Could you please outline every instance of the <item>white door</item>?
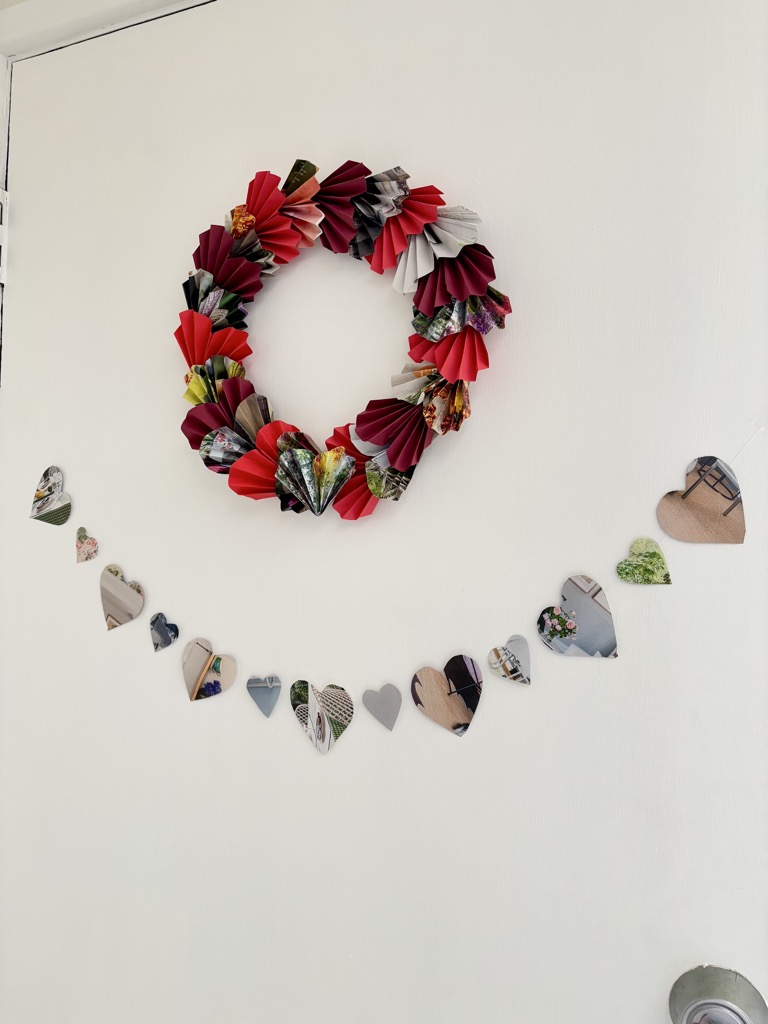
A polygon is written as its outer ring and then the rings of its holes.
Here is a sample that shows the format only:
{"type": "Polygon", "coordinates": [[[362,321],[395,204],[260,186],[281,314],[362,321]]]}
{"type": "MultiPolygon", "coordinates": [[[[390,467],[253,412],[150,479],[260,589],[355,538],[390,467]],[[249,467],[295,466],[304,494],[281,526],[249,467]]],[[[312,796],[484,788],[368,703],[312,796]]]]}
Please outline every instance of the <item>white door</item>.
{"type": "MultiPolygon", "coordinates": [[[[702,961],[738,968],[768,992],[765,637],[766,11],[760,0],[725,5],[502,2],[287,5],[220,2],[14,64],[8,187],[11,210],[0,398],[0,1020],[9,1024],[227,1024],[238,1021],[663,1023],[671,982],[702,961]],[[315,161],[324,176],[350,157],[378,171],[397,165],[483,217],[482,237],[515,311],[489,341],[491,368],[472,387],[472,416],[459,433],[431,447],[404,497],[357,523],[289,514],[236,496],[199,462],[181,434],[185,366],[173,337],[197,235],[241,201],[256,169],[285,175],[296,157],[315,161]],[[654,507],[705,452],[731,465],[742,488],[747,535],[744,545],[683,544],[660,532],[654,507]],[[572,574],[587,574],[605,590],[618,634],[618,659],[562,658],[538,641],[535,622],[572,574]],[[483,698],[468,733],[459,740],[419,715],[409,695],[413,672],[470,653],[485,671],[483,698]],[[345,686],[356,704],[352,725],[324,757],[302,736],[287,695],[293,680],[345,686]],[[188,702],[180,651],[195,636],[238,659],[237,683],[214,701],[188,702]],[[106,630],[98,576],[112,562],[143,586],[147,600],[137,621],[106,630]],[[661,541],[673,586],[640,587],[619,581],[614,568],[637,536],[661,541]],[[61,528],[27,518],[37,478],[49,464],[61,466],[74,514],[61,528]],[[532,686],[506,682],[486,671],[488,652],[517,632],[530,640],[532,686]],[[404,693],[403,712],[390,734],[361,706],[362,693],[389,680],[404,693]],[[268,720],[246,693],[248,676],[280,675],[283,693],[268,720]],[[179,643],[154,654],[148,619],[159,610],[180,626],[179,643]],[[75,564],[75,529],[83,525],[100,542],[97,560],[75,564]]],[[[281,416],[320,440],[389,388],[406,359],[410,304],[364,266],[316,247],[276,275],[252,305],[250,374],[281,416]]]]}

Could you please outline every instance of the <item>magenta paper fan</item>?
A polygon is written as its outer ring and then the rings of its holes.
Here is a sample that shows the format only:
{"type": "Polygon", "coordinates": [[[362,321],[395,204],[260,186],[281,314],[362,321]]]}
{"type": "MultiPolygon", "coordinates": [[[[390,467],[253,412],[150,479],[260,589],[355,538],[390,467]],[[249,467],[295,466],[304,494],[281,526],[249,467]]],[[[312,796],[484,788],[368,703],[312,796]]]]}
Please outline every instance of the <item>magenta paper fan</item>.
{"type": "Polygon", "coordinates": [[[222,384],[219,403],[206,402],[195,406],[188,412],[181,426],[182,431],[194,450],[198,450],[205,436],[211,432],[226,427],[234,429],[236,412],[241,402],[255,392],[254,386],[248,381],[242,378],[227,378],[222,384]]]}
{"type": "Polygon", "coordinates": [[[489,357],[482,335],[468,324],[457,334],[449,335],[439,342],[433,343],[417,334],[411,335],[409,339],[410,347],[408,356],[415,361],[433,363],[446,380],[452,383],[461,380],[472,382],[476,380],[478,373],[489,366],[489,357]]]}
{"type": "Polygon", "coordinates": [[[421,404],[413,404],[396,399],[371,400],[364,411],[357,416],[355,427],[356,432],[362,441],[388,446],[386,452],[392,468],[403,472],[416,464],[435,436],[425,421],[421,404]]]}
{"type": "Polygon", "coordinates": [[[492,256],[485,246],[479,244],[465,245],[456,257],[438,259],[432,272],[420,279],[414,298],[414,304],[421,313],[431,316],[434,310],[449,303],[452,298],[463,300],[472,295],[482,295],[486,292],[488,285],[495,277],[492,256]]]}
{"type": "Polygon", "coordinates": [[[260,280],[261,265],[249,261],[242,257],[234,257],[230,255],[234,239],[222,226],[212,225],[208,230],[199,235],[199,245],[193,254],[194,268],[205,270],[213,276],[215,283],[226,291],[240,295],[244,301],[252,301],[255,295],[263,286],[260,280]]]}
{"type": "Polygon", "coordinates": [[[366,191],[366,178],[372,172],[365,165],[356,161],[348,160],[320,183],[320,189],[313,197],[314,204],[321,210],[324,215],[321,240],[323,245],[334,253],[347,253],[350,242],[356,233],[352,200],[366,191]]]}

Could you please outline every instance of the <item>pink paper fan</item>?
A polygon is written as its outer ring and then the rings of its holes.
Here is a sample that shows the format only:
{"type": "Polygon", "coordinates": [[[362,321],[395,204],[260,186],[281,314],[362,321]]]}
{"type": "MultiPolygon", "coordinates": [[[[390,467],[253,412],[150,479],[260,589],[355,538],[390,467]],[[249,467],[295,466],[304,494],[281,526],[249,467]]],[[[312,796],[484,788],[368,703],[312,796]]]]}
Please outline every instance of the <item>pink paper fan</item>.
{"type": "Polygon", "coordinates": [[[298,255],[298,247],[299,233],[292,227],[290,218],[281,213],[280,209],[286,199],[279,187],[279,177],[267,171],[259,171],[249,185],[245,206],[247,211],[253,218],[251,226],[256,233],[262,248],[274,254],[276,262],[283,264],[288,263],[298,255]]]}
{"type": "Polygon", "coordinates": [[[330,437],[325,440],[328,449],[342,447],[355,461],[355,472],[349,481],[342,487],[333,503],[334,510],[345,520],[355,520],[370,515],[374,510],[379,500],[369,489],[365,472],[365,465],[368,457],[359,451],[352,441],[350,435],[351,423],[341,427],[336,427],[330,437]]]}
{"type": "Polygon", "coordinates": [[[244,301],[252,301],[255,295],[263,286],[260,280],[261,266],[257,263],[250,262],[242,257],[232,257],[230,254],[234,239],[221,225],[212,225],[209,230],[200,234],[198,247],[193,254],[194,268],[205,270],[213,276],[215,283],[226,291],[240,295],[244,301]]]}
{"type": "Polygon", "coordinates": [[[240,362],[253,352],[247,341],[247,332],[231,328],[225,328],[216,332],[211,331],[211,319],[192,310],[184,310],[180,315],[180,327],[173,333],[189,367],[204,364],[208,358],[217,355],[226,356],[240,362]]]}
{"type": "Polygon", "coordinates": [[[356,432],[363,441],[386,445],[387,456],[392,467],[401,472],[415,465],[435,435],[425,422],[420,405],[404,402],[397,399],[370,400],[364,412],[358,415],[355,425],[356,432]]]}
{"type": "Polygon", "coordinates": [[[277,420],[266,425],[257,433],[255,449],[238,459],[230,471],[228,478],[230,488],[237,493],[257,500],[276,496],[275,479],[279,456],[277,441],[281,434],[297,430],[292,424],[277,420]]]}
{"type": "Polygon", "coordinates": [[[472,295],[484,295],[489,284],[494,278],[493,257],[484,245],[473,244],[464,246],[456,257],[438,259],[432,272],[420,279],[414,298],[415,307],[425,315],[431,315],[435,309],[448,303],[454,298],[462,300],[472,295]]]}
{"type": "Polygon", "coordinates": [[[366,178],[372,172],[363,163],[348,160],[320,183],[320,189],[314,197],[314,203],[324,215],[321,239],[323,246],[336,253],[347,253],[350,242],[356,233],[354,218],[354,209],[350,200],[366,192],[366,178]]]}
{"type": "Polygon", "coordinates": [[[385,269],[396,268],[398,255],[408,247],[408,235],[420,235],[425,225],[436,221],[439,207],[445,205],[441,192],[432,185],[411,190],[409,195],[403,199],[401,209],[397,215],[387,218],[380,233],[375,242],[373,254],[367,258],[373,270],[381,275],[385,269]]]}
{"type": "Polygon", "coordinates": [[[314,174],[318,168],[305,161],[296,161],[292,172],[298,168],[312,175],[296,187],[292,187],[293,173],[289,174],[288,178],[282,189],[285,197],[281,207],[281,213],[290,218],[293,228],[299,233],[300,239],[298,243],[299,248],[311,247],[322,232],[320,226],[324,215],[312,199],[321,188],[314,174]]]}

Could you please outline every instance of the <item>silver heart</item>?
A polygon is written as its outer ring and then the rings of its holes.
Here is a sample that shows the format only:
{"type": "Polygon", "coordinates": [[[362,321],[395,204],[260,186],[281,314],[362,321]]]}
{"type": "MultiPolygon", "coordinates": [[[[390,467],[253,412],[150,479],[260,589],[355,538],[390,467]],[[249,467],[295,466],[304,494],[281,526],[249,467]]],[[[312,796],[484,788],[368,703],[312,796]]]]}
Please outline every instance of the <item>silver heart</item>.
{"type": "Polygon", "coordinates": [[[394,727],[400,712],[402,701],[402,696],[399,690],[392,683],[386,683],[378,691],[371,689],[365,691],[362,698],[363,705],[378,721],[391,731],[394,727]]]}
{"type": "Polygon", "coordinates": [[[530,685],[531,680],[529,647],[526,638],[520,635],[512,635],[505,644],[490,650],[488,657],[489,663],[493,672],[503,678],[530,685]]]}

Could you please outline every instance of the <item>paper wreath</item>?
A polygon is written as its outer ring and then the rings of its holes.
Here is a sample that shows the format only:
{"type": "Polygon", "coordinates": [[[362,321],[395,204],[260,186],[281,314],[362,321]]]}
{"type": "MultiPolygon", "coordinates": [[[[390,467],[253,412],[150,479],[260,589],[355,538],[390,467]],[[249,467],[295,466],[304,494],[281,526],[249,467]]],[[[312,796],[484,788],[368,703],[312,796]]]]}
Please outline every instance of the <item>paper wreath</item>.
{"type": "Polygon", "coordinates": [[[407,174],[400,166],[374,175],[363,163],[348,161],[319,183],[315,164],[297,159],[283,184],[270,171],[258,171],[249,185],[245,202],[232,209],[225,222],[203,232],[193,256],[194,269],[182,286],[187,303],[175,336],[188,367],[185,397],[192,405],[180,429],[208,469],[227,476],[231,490],[254,499],[279,498],[282,509],[321,515],[331,504],[343,520],[355,520],[372,514],[381,499],[399,500],[424,452],[435,439],[460,428],[470,414],[469,385],[490,364],[484,337],[495,327],[503,328],[511,307],[508,298],[489,284],[495,277],[492,254],[478,240],[479,216],[463,207],[446,207],[440,191],[432,185],[410,189],[407,174]],[[247,380],[243,360],[252,353],[245,328],[246,309],[268,278],[319,240],[326,249],[366,261],[378,275],[394,269],[393,288],[413,298],[413,317],[406,347],[411,361],[391,381],[394,397],[371,400],[353,422],[333,428],[324,450],[291,424],[273,418],[270,402],[247,380]]]}

